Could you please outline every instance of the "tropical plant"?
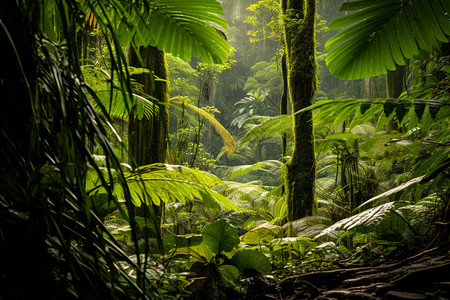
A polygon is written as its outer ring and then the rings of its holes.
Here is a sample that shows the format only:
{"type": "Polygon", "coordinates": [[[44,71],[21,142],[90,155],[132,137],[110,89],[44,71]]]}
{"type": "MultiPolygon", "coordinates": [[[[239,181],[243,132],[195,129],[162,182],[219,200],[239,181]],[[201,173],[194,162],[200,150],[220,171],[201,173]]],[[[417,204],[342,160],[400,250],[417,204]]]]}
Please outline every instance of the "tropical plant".
{"type": "Polygon", "coordinates": [[[224,220],[217,220],[204,228],[199,236],[169,236],[164,238],[168,249],[176,253],[189,255],[190,263],[189,267],[193,275],[194,282],[187,289],[193,292],[192,298],[204,297],[206,295],[212,299],[226,299],[233,295],[238,295],[233,286],[238,286],[242,285],[241,279],[245,279],[247,273],[254,277],[254,271],[258,274],[268,274],[271,270],[271,265],[268,259],[259,251],[247,249],[236,249],[241,240],[235,229],[224,220]]]}
{"type": "Polygon", "coordinates": [[[250,118],[254,116],[263,115],[274,111],[274,107],[272,107],[266,102],[270,101],[267,96],[269,92],[258,89],[258,90],[247,93],[247,97],[244,98],[235,103],[235,106],[240,106],[240,108],[234,113],[236,116],[231,123],[232,126],[236,126],[239,128],[243,128],[245,122],[250,118]]]}
{"type": "Polygon", "coordinates": [[[1,38],[10,67],[10,74],[0,73],[2,84],[1,93],[9,98],[8,105],[2,112],[2,166],[2,220],[1,225],[3,258],[8,257],[9,262],[2,260],[2,296],[9,298],[28,298],[32,295],[54,298],[146,298],[157,296],[148,275],[149,266],[146,252],[142,261],[137,238],[137,227],[129,188],[116,155],[109,142],[105,127],[116,133],[104,102],[84,80],[77,54],[76,31],[88,17],[103,36],[108,53],[109,77],[109,102],[113,101],[116,89],[120,90],[127,110],[133,102],[133,95],[129,78],[130,74],[122,48],[135,37],[134,45],[139,47],[143,43],[151,43],[183,57],[191,57],[192,52],[202,57],[205,63],[219,62],[228,56],[229,46],[211,23],[226,27],[226,22],[220,17],[221,5],[213,0],[189,2],[165,1],[120,2],[116,1],[50,1],[6,2],[1,4],[0,19],[2,26],[1,38]],[[108,230],[97,212],[97,201],[86,193],[85,178],[89,162],[104,188],[105,200],[115,204],[123,218],[129,222],[135,257],[140,259],[130,259],[124,252],[121,245],[108,230]],[[102,149],[106,166],[105,173],[97,166],[86,141],[102,149]],[[30,270],[27,281],[33,284],[31,289],[18,288],[19,270],[26,267],[30,270]],[[114,195],[108,181],[117,183],[125,202],[125,209],[114,195]],[[102,114],[97,113],[91,101],[97,106],[102,114]],[[133,272],[122,267],[122,263],[126,264],[133,272]]]}
{"type": "Polygon", "coordinates": [[[280,97],[281,93],[281,83],[282,79],[280,70],[275,59],[270,60],[269,62],[263,61],[259,62],[252,66],[250,70],[251,70],[253,76],[247,78],[243,89],[248,92],[262,90],[267,92],[267,101],[271,108],[264,112],[259,114],[266,115],[273,115],[275,110],[276,105],[270,103],[277,103],[280,97]]]}
{"type": "MultiPolygon", "coordinates": [[[[406,165],[402,184],[367,200],[352,211],[362,211],[340,221],[323,231],[318,237],[331,234],[337,238],[336,231],[342,230],[341,241],[351,236],[356,232],[379,240],[390,240],[385,245],[392,246],[392,242],[410,241],[412,237],[424,238],[430,242],[430,235],[426,239],[414,220],[420,213],[434,215],[435,220],[443,219],[447,220],[445,207],[448,202],[448,178],[445,174],[448,167],[448,151],[444,149],[448,143],[448,95],[445,91],[449,78],[448,74],[442,74],[440,81],[434,76],[429,75],[427,80],[422,80],[420,75],[412,88],[395,99],[345,100],[320,101],[308,108],[317,109],[315,117],[322,124],[327,123],[334,127],[352,118],[348,124],[349,132],[337,133],[330,138],[346,139],[361,138],[353,134],[351,130],[372,120],[376,120],[375,133],[382,131],[389,122],[395,122],[400,132],[396,136],[388,137],[388,144],[409,145],[409,154],[402,156],[406,165]],[[405,191],[399,196],[394,196],[401,191],[405,191]]],[[[440,47],[439,42],[448,42],[450,23],[445,15],[448,5],[441,1],[386,1],[374,3],[363,3],[363,1],[351,1],[343,4],[340,10],[347,11],[358,10],[357,12],[332,20],[331,27],[336,28],[352,25],[329,40],[326,46],[331,51],[326,59],[332,73],[337,77],[351,79],[380,74],[395,69],[394,62],[400,65],[405,65],[405,58],[411,58],[418,55],[420,50],[429,52],[440,47]]],[[[438,244],[440,239],[445,235],[445,230],[436,230],[433,242],[438,244]]],[[[355,235],[352,240],[357,240],[361,236],[355,235]]]]}
{"type": "Polygon", "coordinates": [[[355,0],[343,3],[339,11],[354,12],[330,21],[330,30],[348,27],[327,41],[325,49],[328,53],[325,59],[331,73],[335,76],[342,79],[355,79],[383,74],[388,70],[395,70],[395,64],[405,65],[405,59],[410,59],[418,55],[420,49],[430,52],[434,49],[438,49],[440,41],[446,43],[450,34],[450,24],[445,12],[449,13],[450,7],[448,1],[441,0],[437,1],[419,0],[408,1],[400,0],[376,1],[371,2],[355,0]]]}

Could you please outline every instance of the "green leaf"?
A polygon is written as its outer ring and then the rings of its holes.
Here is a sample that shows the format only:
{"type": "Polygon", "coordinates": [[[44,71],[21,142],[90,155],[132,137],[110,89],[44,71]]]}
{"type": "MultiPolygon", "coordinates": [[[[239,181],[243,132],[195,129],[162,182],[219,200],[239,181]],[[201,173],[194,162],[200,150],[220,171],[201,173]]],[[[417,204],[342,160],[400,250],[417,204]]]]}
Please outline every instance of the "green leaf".
{"type": "Polygon", "coordinates": [[[203,240],[203,236],[201,235],[186,235],[188,236],[180,235],[170,235],[172,236],[167,236],[162,239],[163,241],[163,245],[166,252],[167,252],[172,249],[183,248],[189,247],[196,246],[201,244],[203,240]]]}
{"type": "Polygon", "coordinates": [[[330,30],[346,28],[327,41],[325,48],[328,53],[325,59],[331,73],[336,77],[342,79],[356,79],[383,74],[390,70],[395,70],[394,62],[400,65],[405,65],[405,58],[413,58],[421,50],[430,51],[439,47],[439,42],[448,42],[448,35],[450,35],[450,24],[447,16],[449,7],[447,0],[381,0],[373,1],[353,0],[342,4],[341,11],[356,11],[330,21],[330,30]]]}
{"type": "Polygon", "coordinates": [[[238,267],[241,272],[243,272],[247,269],[253,269],[263,274],[269,274],[272,269],[271,264],[267,257],[259,251],[253,250],[242,250],[233,255],[231,259],[236,266],[238,267]]]}
{"type": "MultiPolygon", "coordinates": [[[[107,16],[111,22],[110,26],[118,29],[117,39],[122,46],[128,46],[130,42],[130,37],[133,36],[134,47],[145,46],[153,46],[179,57],[184,60],[190,60],[192,55],[201,58],[204,63],[210,65],[225,62],[229,55],[231,48],[220,32],[227,29],[228,25],[223,16],[223,11],[220,3],[215,0],[160,0],[158,1],[145,1],[144,8],[134,2],[122,2],[114,1],[109,3],[114,9],[102,9],[102,5],[92,5],[98,21],[103,19],[99,16],[107,16]]],[[[107,24],[99,23],[102,29],[106,31],[107,24]]]]}
{"type": "Polygon", "coordinates": [[[210,248],[212,252],[217,254],[223,251],[228,252],[238,245],[240,241],[239,236],[234,228],[229,225],[225,220],[220,220],[212,223],[204,228],[202,232],[203,240],[206,245],[210,248]]]}
{"type": "Polygon", "coordinates": [[[424,177],[424,174],[423,176],[417,177],[412,179],[407,182],[389,190],[381,194],[371,198],[363,203],[358,207],[354,210],[357,210],[371,203],[380,199],[385,198],[401,191],[407,188],[412,185],[419,183],[424,177]]]}
{"type": "Polygon", "coordinates": [[[262,225],[257,227],[251,230],[244,234],[243,238],[243,242],[249,245],[269,245],[270,243],[275,237],[279,232],[279,227],[274,225],[268,224],[264,224],[262,225]]]}
{"type": "MultiPolygon", "coordinates": [[[[141,203],[160,205],[161,200],[165,203],[174,202],[178,201],[184,204],[187,200],[200,199],[207,206],[214,209],[219,209],[221,206],[228,209],[240,211],[240,209],[227,198],[210,189],[218,185],[225,185],[220,179],[213,175],[203,171],[192,169],[182,166],[157,163],[150,165],[142,166],[131,172],[124,172],[127,184],[129,188],[135,205],[139,207],[141,203]]],[[[119,185],[115,177],[113,183],[108,183],[114,187],[114,195],[120,200],[125,198],[124,192],[123,188],[119,185]]],[[[97,186],[87,191],[89,194],[93,194],[106,191],[104,186],[97,186]]],[[[95,176],[89,176],[90,180],[96,182],[95,176]]],[[[92,186],[91,182],[88,186],[92,186]]]]}
{"type": "Polygon", "coordinates": [[[394,202],[389,202],[370,209],[369,209],[358,214],[341,220],[329,227],[324,230],[315,237],[318,238],[322,236],[327,235],[337,230],[344,230],[346,231],[359,228],[363,230],[370,226],[375,226],[381,222],[390,212],[396,208],[394,202]]]}
{"type": "Polygon", "coordinates": [[[237,177],[240,176],[247,174],[253,171],[262,171],[269,172],[273,174],[277,170],[281,169],[282,164],[280,161],[276,160],[266,160],[268,161],[264,161],[251,165],[246,165],[236,166],[231,168],[227,170],[225,174],[227,174],[231,172],[230,178],[228,179],[232,180],[237,177]]]}

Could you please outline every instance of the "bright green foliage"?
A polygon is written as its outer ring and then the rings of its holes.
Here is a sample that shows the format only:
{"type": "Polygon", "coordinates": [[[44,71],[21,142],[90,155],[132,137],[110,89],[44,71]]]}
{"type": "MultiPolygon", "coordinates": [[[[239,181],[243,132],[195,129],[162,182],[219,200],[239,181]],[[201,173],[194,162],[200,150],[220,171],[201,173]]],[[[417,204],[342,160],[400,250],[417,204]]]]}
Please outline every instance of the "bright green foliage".
{"type": "Polygon", "coordinates": [[[261,0],[249,6],[247,10],[253,13],[253,14],[247,17],[244,22],[252,25],[253,29],[247,32],[247,35],[251,36],[250,41],[253,42],[260,41],[265,39],[269,39],[279,41],[280,39],[282,29],[280,25],[281,25],[280,14],[280,2],[277,0],[261,0]]]}
{"type": "Polygon", "coordinates": [[[234,228],[229,225],[225,220],[219,220],[209,225],[203,229],[202,234],[205,244],[210,248],[213,253],[220,253],[223,251],[228,252],[232,250],[238,245],[239,241],[239,237],[237,233],[234,228]]]}
{"type": "MultiPolygon", "coordinates": [[[[118,77],[117,73],[112,75],[105,69],[99,66],[93,65],[84,65],[81,67],[86,84],[95,92],[96,97],[92,98],[94,106],[101,112],[100,105],[107,111],[110,116],[117,118],[124,119],[128,119],[128,110],[127,103],[125,102],[118,82],[111,80],[118,77]],[[111,83],[113,88],[111,90],[110,88],[111,83]]],[[[137,118],[142,119],[145,115],[148,119],[153,115],[154,111],[158,107],[154,105],[159,101],[152,96],[144,94],[142,85],[134,81],[131,82],[134,93],[132,94],[133,100],[136,104],[137,118]]],[[[149,73],[149,69],[129,67],[128,69],[130,75],[136,75],[144,73],[149,73]]]]}
{"type": "Polygon", "coordinates": [[[170,93],[171,98],[179,96],[180,97],[186,97],[190,99],[197,99],[200,91],[197,86],[198,76],[197,72],[188,62],[181,59],[172,55],[168,54],[166,57],[168,65],[169,71],[170,93]]]}
{"type": "MultiPolygon", "coordinates": [[[[262,61],[257,63],[251,67],[252,76],[248,78],[245,84],[243,90],[249,92],[256,91],[260,90],[267,91],[267,97],[275,103],[278,103],[281,93],[282,79],[281,75],[281,71],[275,59],[268,61],[262,61]]],[[[273,115],[275,106],[265,111],[260,114],[262,115],[273,115]]]]}
{"type": "Polygon", "coordinates": [[[237,126],[238,128],[242,128],[247,120],[252,117],[269,113],[275,109],[270,106],[268,95],[268,92],[258,89],[257,91],[249,92],[247,97],[243,98],[234,104],[240,108],[234,112],[236,116],[231,123],[232,126],[237,126]]]}
{"type": "Polygon", "coordinates": [[[232,180],[237,177],[240,176],[247,174],[253,171],[260,171],[267,172],[271,174],[275,175],[280,172],[282,163],[280,161],[276,160],[268,160],[266,161],[258,162],[254,164],[250,165],[242,165],[229,168],[225,174],[231,173],[229,179],[232,180]]]}
{"type": "Polygon", "coordinates": [[[199,57],[207,64],[221,63],[227,59],[230,49],[229,45],[216,28],[227,29],[227,22],[220,16],[223,12],[220,3],[214,0],[187,1],[173,0],[161,0],[159,1],[143,1],[141,6],[127,2],[122,4],[115,0],[110,3],[114,9],[108,9],[100,2],[89,3],[89,6],[102,29],[113,28],[117,34],[118,42],[121,46],[128,46],[131,41],[135,47],[151,45],[186,60],[190,60],[192,55],[199,57]]]}
{"type": "MultiPolygon", "coordinates": [[[[211,174],[201,171],[187,168],[182,166],[177,166],[158,163],[140,167],[131,172],[123,172],[132,197],[134,204],[139,207],[142,203],[160,205],[161,201],[165,203],[178,201],[185,203],[189,200],[198,199],[202,200],[207,207],[218,209],[222,205],[229,209],[238,210],[240,209],[226,198],[214,191],[208,188],[223,184],[221,180],[211,174]]],[[[88,172],[87,190],[90,195],[101,193],[105,190],[105,187],[99,184],[98,178],[94,172],[88,172]]],[[[124,199],[124,194],[123,190],[117,183],[117,179],[114,178],[112,187],[114,191],[114,195],[119,199],[124,199]]]]}
{"type": "Polygon", "coordinates": [[[418,55],[421,49],[429,52],[439,48],[439,42],[447,42],[450,34],[450,24],[446,12],[450,14],[450,3],[445,0],[383,0],[377,1],[356,0],[343,3],[340,10],[346,12],[357,11],[330,21],[330,30],[347,27],[343,31],[331,38],[325,45],[325,50],[329,52],[325,60],[332,74],[341,79],[355,79],[384,74],[388,70],[395,70],[395,64],[405,65],[405,60],[418,55]]]}
{"type": "Polygon", "coordinates": [[[257,124],[252,124],[248,126],[248,130],[244,136],[241,140],[241,143],[247,143],[254,139],[268,137],[275,135],[289,134],[292,133],[292,115],[280,115],[273,117],[265,117],[267,116],[254,117],[261,123],[257,124]]]}

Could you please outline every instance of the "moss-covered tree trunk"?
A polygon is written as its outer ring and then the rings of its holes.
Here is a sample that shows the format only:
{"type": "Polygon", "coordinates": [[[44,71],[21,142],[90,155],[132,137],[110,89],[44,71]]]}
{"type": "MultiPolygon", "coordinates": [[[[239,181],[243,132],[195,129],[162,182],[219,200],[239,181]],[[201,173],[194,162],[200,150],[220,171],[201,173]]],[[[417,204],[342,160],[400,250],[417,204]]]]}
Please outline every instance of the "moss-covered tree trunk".
{"type": "MultiPolygon", "coordinates": [[[[159,103],[155,103],[155,109],[152,117],[149,118],[144,115],[140,120],[137,115],[137,106],[132,108],[132,112],[129,117],[128,138],[129,162],[133,168],[140,166],[159,162],[166,163],[167,142],[168,112],[167,104],[169,96],[169,89],[166,81],[155,81],[152,74],[144,73],[135,76],[136,81],[143,85],[143,92],[159,100],[159,103]]],[[[142,63],[138,58],[135,52],[131,47],[129,53],[129,65],[136,67],[143,67],[153,72],[155,76],[161,79],[168,79],[168,71],[164,52],[154,47],[149,46],[147,47],[140,47],[139,51],[142,58],[142,63]]],[[[159,206],[154,205],[153,209],[157,222],[157,226],[161,227],[163,215],[163,204],[159,206]]],[[[142,205],[136,211],[137,216],[149,217],[152,211],[146,205],[142,205]]]]}
{"type": "MultiPolygon", "coordinates": [[[[285,36],[288,71],[289,94],[293,112],[298,111],[312,104],[313,97],[315,93],[317,84],[316,79],[315,24],[316,0],[287,0],[284,12],[285,20],[285,36]]],[[[315,178],[316,169],[314,147],[314,135],[311,111],[300,114],[294,114],[294,148],[291,159],[287,165],[287,173],[285,179],[286,194],[288,202],[288,216],[290,221],[312,215],[315,209],[315,178]]]]}
{"type": "MultiPolygon", "coordinates": [[[[282,56],[281,61],[281,66],[283,85],[282,89],[282,93],[280,101],[280,115],[287,115],[288,113],[288,90],[287,69],[287,60],[285,52],[282,56]]],[[[285,158],[287,155],[287,134],[283,134],[281,138],[282,144],[282,162],[286,164],[285,158]]]]}

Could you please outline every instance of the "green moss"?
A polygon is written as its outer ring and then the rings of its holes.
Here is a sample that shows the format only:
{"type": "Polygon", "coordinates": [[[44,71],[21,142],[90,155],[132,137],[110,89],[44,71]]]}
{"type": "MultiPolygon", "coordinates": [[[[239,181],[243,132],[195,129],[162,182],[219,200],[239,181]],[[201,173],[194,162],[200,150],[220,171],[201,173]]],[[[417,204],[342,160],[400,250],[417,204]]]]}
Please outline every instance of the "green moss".
{"type": "MultiPolygon", "coordinates": [[[[297,111],[312,104],[317,85],[316,72],[317,67],[315,49],[315,0],[305,1],[288,1],[286,9],[288,13],[285,31],[286,48],[288,65],[288,73],[289,93],[293,110],[297,111]]],[[[315,210],[315,174],[314,131],[312,119],[312,112],[307,112],[294,115],[294,148],[291,160],[287,165],[287,173],[285,179],[286,195],[288,200],[289,220],[293,220],[312,215],[315,210]]]]}

